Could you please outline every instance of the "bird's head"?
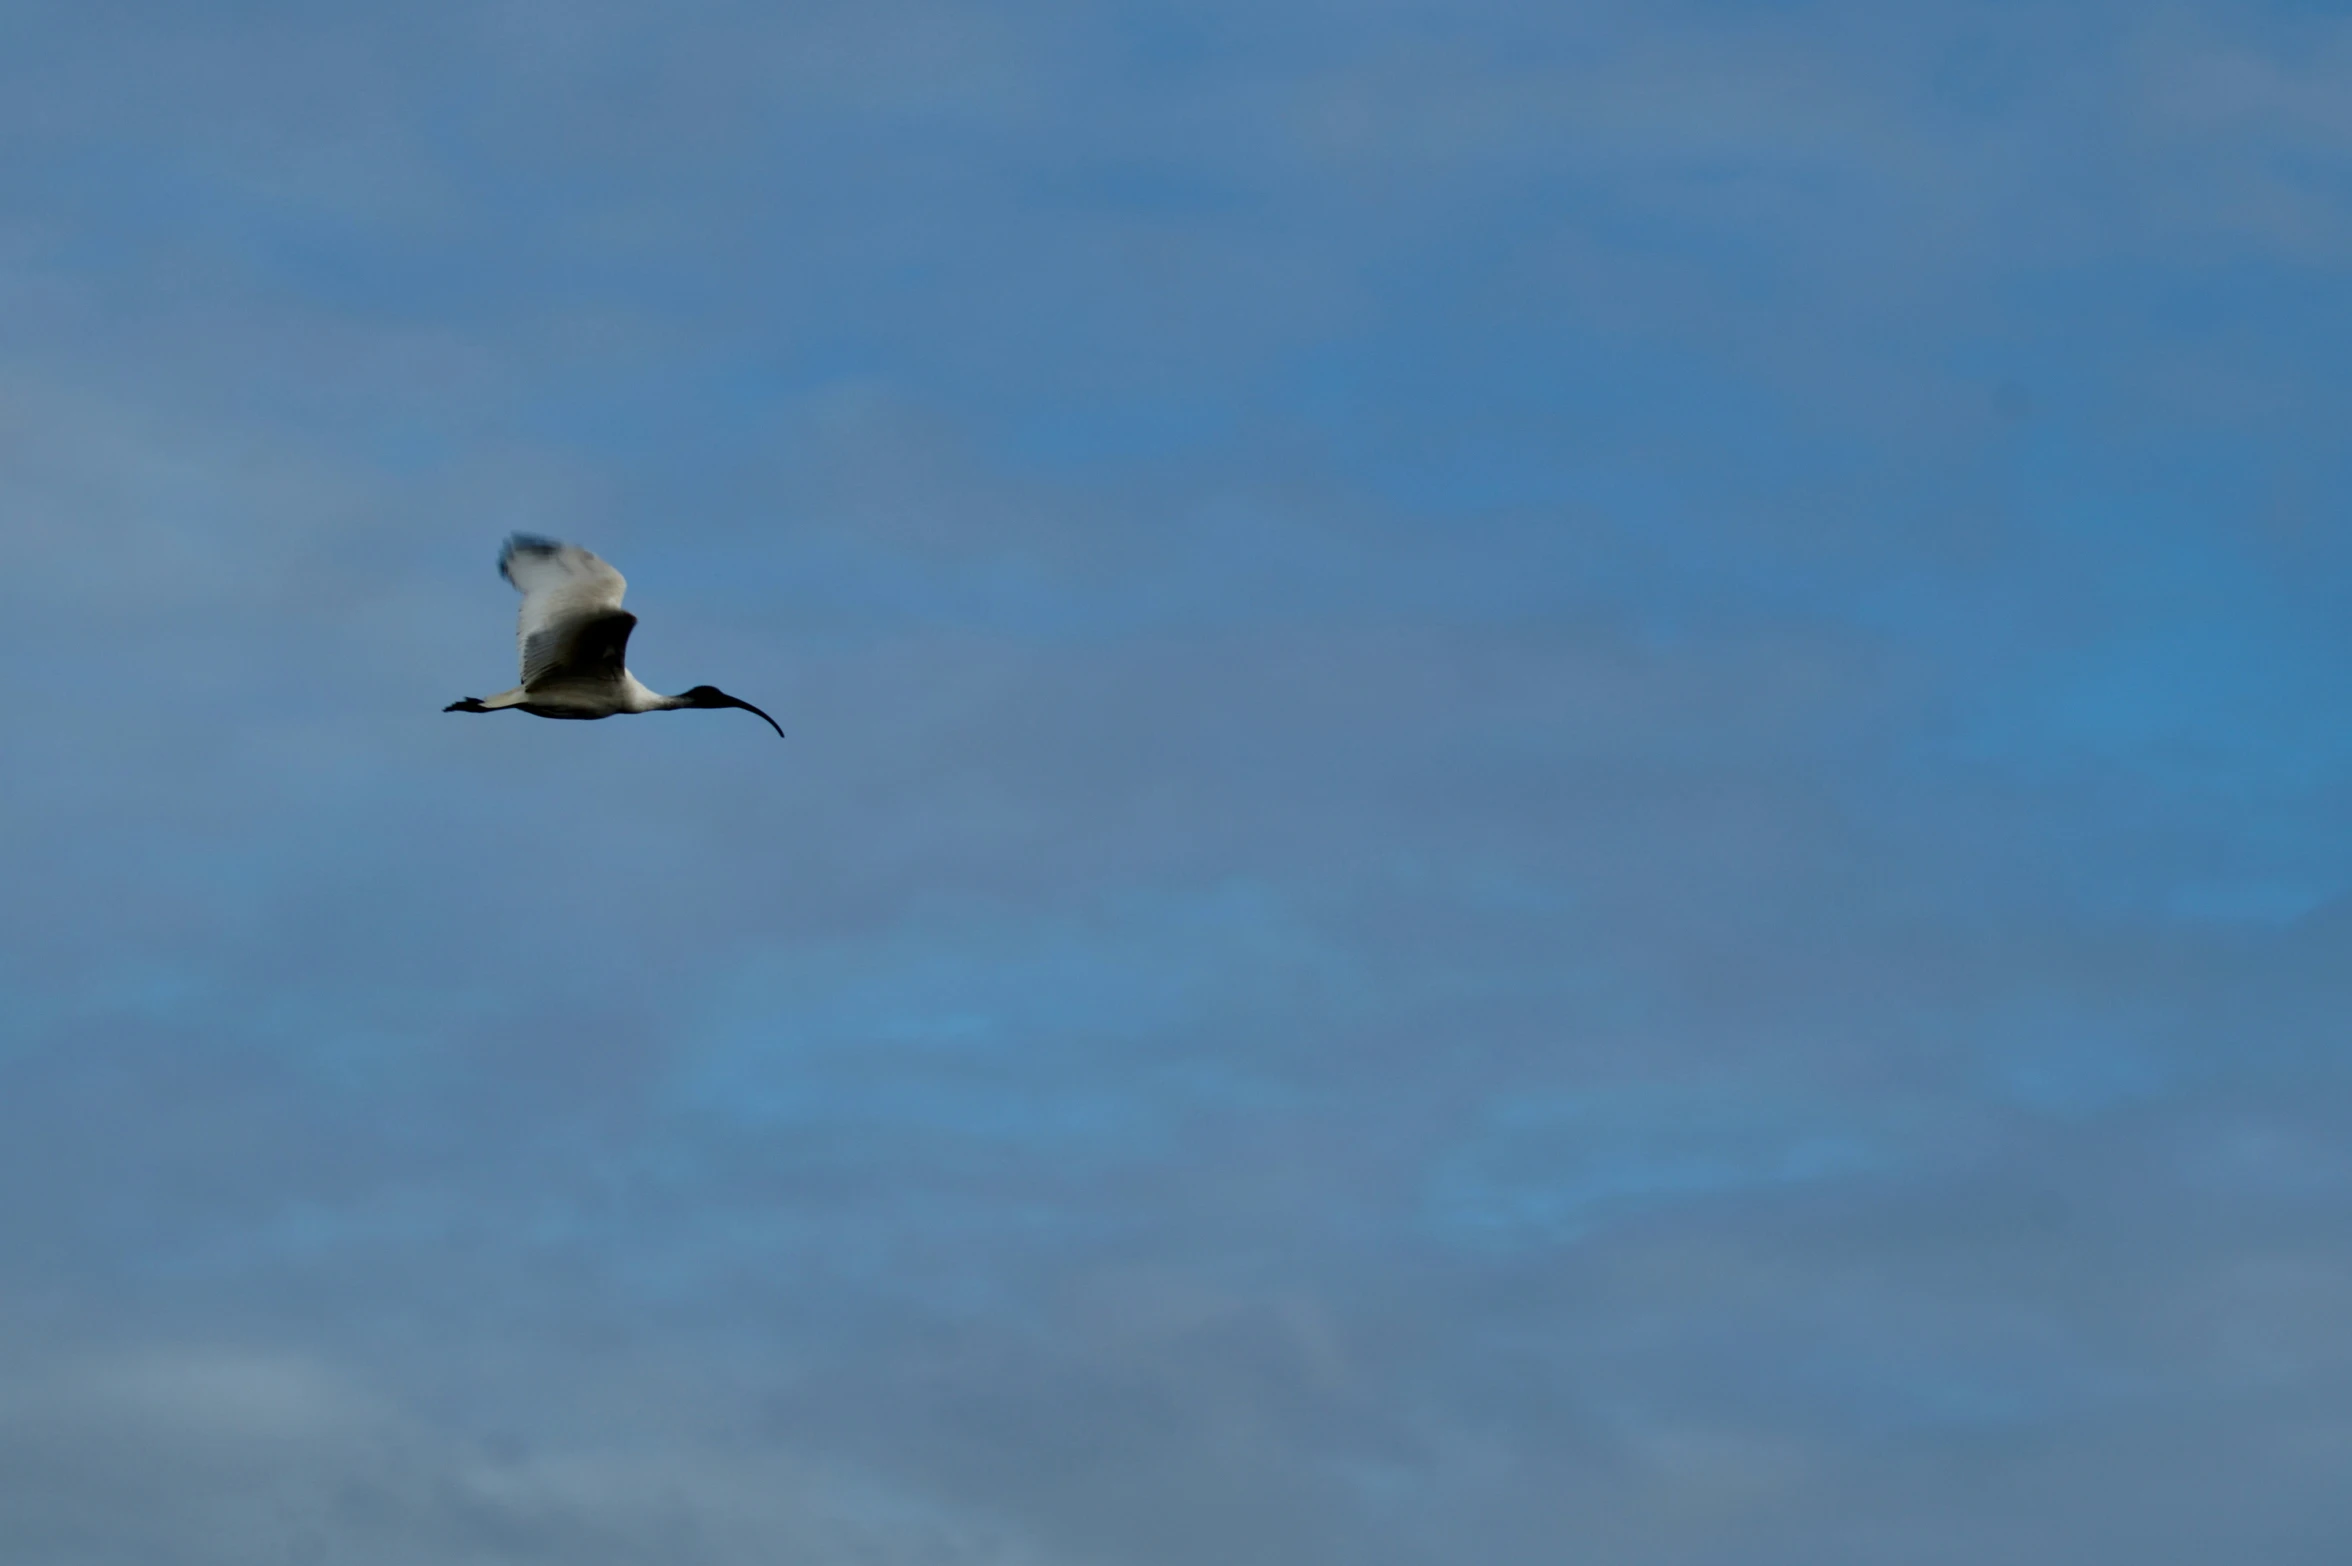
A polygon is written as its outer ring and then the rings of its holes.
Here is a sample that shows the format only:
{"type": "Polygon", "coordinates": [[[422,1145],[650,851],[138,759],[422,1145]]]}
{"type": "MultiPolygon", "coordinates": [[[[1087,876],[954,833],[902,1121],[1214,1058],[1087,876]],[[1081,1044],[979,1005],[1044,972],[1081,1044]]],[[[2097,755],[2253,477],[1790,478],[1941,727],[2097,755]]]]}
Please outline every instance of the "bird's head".
{"type": "Polygon", "coordinates": [[[699,685],[683,693],[677,700],[681,707],[706,709],[727,708],[740,708],[751,712],[768,722],[782,738],[784,732],[771,716],[752,704],[730,695],[712,686],[699,685]]]}

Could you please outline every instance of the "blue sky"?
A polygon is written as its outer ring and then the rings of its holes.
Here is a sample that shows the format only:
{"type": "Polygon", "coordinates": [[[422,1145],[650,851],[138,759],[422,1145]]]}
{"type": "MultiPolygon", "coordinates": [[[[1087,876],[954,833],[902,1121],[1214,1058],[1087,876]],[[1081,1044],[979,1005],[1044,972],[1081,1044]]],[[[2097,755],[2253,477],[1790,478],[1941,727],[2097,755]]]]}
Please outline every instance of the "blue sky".
{"type": "Polygon", "coordinates": [[[2331,4],[1004,4],[18,4],[0,6],[0,613],[12,692],[0,805],[0,1555],[52,1565],[861,1562],[882,1566],[1826,1566],[2339,1561],[2352,1543],[2352,980],[2352,756],[2344,429],[2352,425],[2352,13],[2331,4]],[[741,692],[792,733],[715,713],[574,726],[440,713],[510,681],[512,597],[491,564],[513,529],[583,542],[629,574],[642,678],[741,692]]]}

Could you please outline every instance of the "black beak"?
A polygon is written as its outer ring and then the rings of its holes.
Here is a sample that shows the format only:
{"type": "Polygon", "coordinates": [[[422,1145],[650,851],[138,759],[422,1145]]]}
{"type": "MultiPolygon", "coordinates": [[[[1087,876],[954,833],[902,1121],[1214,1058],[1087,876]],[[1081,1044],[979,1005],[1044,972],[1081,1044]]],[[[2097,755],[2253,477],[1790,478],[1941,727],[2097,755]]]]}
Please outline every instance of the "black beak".
{"type": "Polygon", "coordinates": [[[775,729],[780,738],[785,738],[784,732],[770,715],[747,701],[732,697],[725,697],[726,704],[752,712],[775,729]]]}

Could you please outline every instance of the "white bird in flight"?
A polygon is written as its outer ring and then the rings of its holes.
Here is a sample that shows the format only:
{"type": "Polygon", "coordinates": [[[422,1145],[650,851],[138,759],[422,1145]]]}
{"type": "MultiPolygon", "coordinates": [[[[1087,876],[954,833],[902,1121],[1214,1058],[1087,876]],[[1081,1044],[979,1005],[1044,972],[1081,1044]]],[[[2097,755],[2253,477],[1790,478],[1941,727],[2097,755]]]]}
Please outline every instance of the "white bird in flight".
{"type": "Polygon", "coordinates": [[[448,705],[444,711],[478,713],[515,709],[545,718],[591,720],[617,715],[684,709],[743,708],[762,718],[783,735],[774,719],[757,707],[705,684],[671,697],[643,686],[625,667],[625,650],[637,617],[621,608],[626,579],[588,549],[519,532],[507,539],[499,559],[500,574],[522,594],[518,632],[522,683],[487,699],[466,698],[448,705]]]}

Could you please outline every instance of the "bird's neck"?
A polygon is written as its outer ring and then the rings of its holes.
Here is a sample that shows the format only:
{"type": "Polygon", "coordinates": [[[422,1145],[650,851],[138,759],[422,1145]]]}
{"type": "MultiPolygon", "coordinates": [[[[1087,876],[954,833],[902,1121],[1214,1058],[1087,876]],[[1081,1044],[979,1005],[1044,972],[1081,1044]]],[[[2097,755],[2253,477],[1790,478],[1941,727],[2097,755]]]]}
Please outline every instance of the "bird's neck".
{"type": "Polygon", "coordinates": [[[632,675],[624,672],[622,679],[622,703],[626,711],[637,713],[676,709],[686,705],[682,698],[658,693],[645,686],[632,675]]]}

